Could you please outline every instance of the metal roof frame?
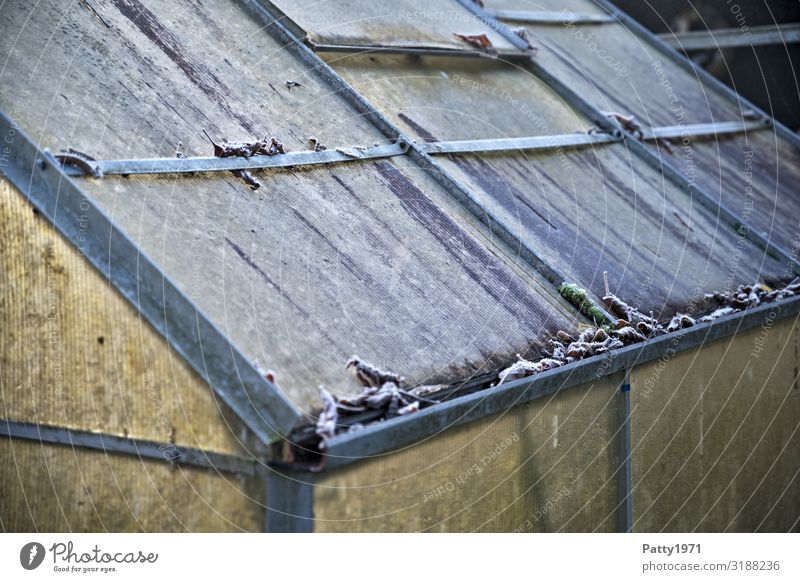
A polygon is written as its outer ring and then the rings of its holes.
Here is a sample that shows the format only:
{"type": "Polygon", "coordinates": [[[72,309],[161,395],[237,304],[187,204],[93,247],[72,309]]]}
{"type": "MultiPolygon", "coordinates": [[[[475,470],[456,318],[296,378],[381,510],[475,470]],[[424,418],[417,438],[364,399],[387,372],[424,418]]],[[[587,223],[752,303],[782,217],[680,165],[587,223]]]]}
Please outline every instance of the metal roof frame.
{"type": "Polygon", "coordinates": [[[602,24],[614,22],[613,16],[607,16],[566,11],[556,12],[538,11],[516,10],[501,10],[485,9],[487,14],[496,19],[532,24],[557,25],[576,24],[574,25],[589,24],[602,24]]]}
{"type": "Polygon", "coordinates": [[[261,463],[255,460],[228,454],[142,439],[120,437],[115,435],[41,424],[15,421],[7,419],[0,419],[0,437],[25,440],[102,451],[108,454],[117,454],[165,462],[169,464],[195,467],[240,475],[255,476],[261,463]]]}
{"type": "Polygon", "coordinates": [[[350,162],[385,158],[402,155],[407,151],[408,145],[401,141],[392,144],[367,147],[336,148],[331,150],[290,152],[271,156],[263,155],[244,157],[200,157],[104,160],[81,160],[81,167],[70,165],[64,166],[64,172],[70,176],[84,176],[89,169],[92,176],[99,177],[110,175],[158,174],[171,174],[276,168],[288,168],[292,167],[350,162]]]}
{"type": "Polygon", "coordinates": [[[27,199],[142,315],[213,389],[215,393],[261,441],[267,443],[289,433],[301,417],[301,413],[276,386],[269,382],[229,339],[196,306],[113,222],[63,170],[53,157],[43,152],[4,112],[0,112],[0,133],[13,138],[6,148],[8,165],[5,176],[27,199]]]}
{"type": "Polygon", "coordinates": [[[657,38],[674,48],[685,52],[701,50],[710,50],[734,47],[763,46],[800,42],[800,23],[789,23],[773,25],[753,26],[748,28],[746,33],[740,28],[731,28],[658,34],[657,38]]]}

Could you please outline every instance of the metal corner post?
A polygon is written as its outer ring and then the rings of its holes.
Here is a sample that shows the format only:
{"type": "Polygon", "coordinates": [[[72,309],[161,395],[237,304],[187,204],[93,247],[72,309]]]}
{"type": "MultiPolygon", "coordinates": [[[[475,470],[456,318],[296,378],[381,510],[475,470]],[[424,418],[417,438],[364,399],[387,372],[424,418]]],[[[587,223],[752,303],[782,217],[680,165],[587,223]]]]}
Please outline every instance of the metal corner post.
{"type": "Polygon", "coordinates": [[[267,490],[267,502],[264,521],[264,531],[268,533],[312,533],[314,529],[314,515],[313,511],[314,495],[315,473],[286,468],[281,465],[275,464],[265,468],[264,480],[267,490]]]}
{"type": "Polygon", "coordinates": [[[618,531],[622,533],[632,533],[633,510],[632,505],[632,477],[631,454],[631,435],[630,370],[626,370],[620,389],[619,397],[621,401],[620,412],[619,453],[619,472],[618,476],[619,490],[618,521],[618,531]]]}

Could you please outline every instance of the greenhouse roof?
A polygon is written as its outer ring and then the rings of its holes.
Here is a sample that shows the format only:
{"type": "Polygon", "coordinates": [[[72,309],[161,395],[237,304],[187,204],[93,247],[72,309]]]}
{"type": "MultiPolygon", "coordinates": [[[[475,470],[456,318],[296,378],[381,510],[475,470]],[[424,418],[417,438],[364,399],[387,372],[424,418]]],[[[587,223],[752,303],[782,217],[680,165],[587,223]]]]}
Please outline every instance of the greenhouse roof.
{"type": "Polygon", "coordinates": [[[755,281],[774,283],[793,278],[798,235],[800,151],[795,135],[727,92],[602,2],[485,0],[483,8],[471,0],[310,2],[225,0],[206,4],[87,0],[70,9],[55,2],[51,11],[7,10],[20,36],[0,38],[3,132],[15,131],[7,176],[170,342],[258,436],[287,435],[317,405],[320,383],[343,395],[358,389],[343,366],[351,355],[401,373],[411,385],[447,383],[473,378],[511,363],[517,355],[541,355],[555,333],[593,322],[558,292],[562,283],[575,283],[601,306],[606,271],[614,293],[661,317],[707,309],[705,293],[755,281]],[[210,140],[246,142],[274,137],[289,153],[267,158],[213,158],[210,140]],[[73,154],[73,167],[60,168],[51,153],[70,148],[90,155],[73,154]]]}

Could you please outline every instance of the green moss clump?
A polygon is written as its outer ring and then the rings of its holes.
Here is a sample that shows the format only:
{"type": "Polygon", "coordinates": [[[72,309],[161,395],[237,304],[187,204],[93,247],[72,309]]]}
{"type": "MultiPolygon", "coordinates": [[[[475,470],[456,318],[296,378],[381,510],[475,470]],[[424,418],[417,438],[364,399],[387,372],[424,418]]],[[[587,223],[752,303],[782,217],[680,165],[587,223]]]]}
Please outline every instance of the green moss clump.
{"type": "Polygon", "coordinates": [[[594,321],[598,325],[607,323],[607,319],[603,313],[589,297],[587,291],[571,283],[562,283],[558,289],[559,293],[568,301],[572,304],[583,314],[594,321]]]}

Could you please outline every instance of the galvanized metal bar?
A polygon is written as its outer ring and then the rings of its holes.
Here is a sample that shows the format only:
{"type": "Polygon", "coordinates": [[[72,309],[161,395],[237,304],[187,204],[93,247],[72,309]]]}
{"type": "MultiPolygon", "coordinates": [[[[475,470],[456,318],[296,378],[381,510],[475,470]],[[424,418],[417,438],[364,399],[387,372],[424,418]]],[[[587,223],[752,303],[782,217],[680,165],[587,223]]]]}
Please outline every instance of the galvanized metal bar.
{"type": "Polygon", "coordinates": [[[633,518],[632,497],[631,435],[630,372],[626,371],[625,376],[621,385],[619,397],[622,403],[620,414],[620,420],[621,428],[619,436],[620,446],[620,463],[618,479],[619,487],[618,524],[618,531],[624,533],[630,533],[632,529],[633,518]]]}
{"type": "MultiPolygon", "coordinates": [[[[113,175],[195,173],[200,172],[219,172],[235,170],[251,170],[342,163],[363,160],[381,159],[405,154],[408,148],[406,143],[399,142],[393,144],[365,147],[358,146],[319,151],[291,152],[272,156],[232,157],[220,158],[214,157],[166,158],[86,161],[85,165],[93,170],[90,175],[96,176],[113,175]]],[[[86,170],[80,167],[67,165],[63,169],[68,176],[87,176],[86,170]]]]}
{"type": "MultiPolygon", "coordinates": [[[[467,187],[438,165],[423,149],[422,145],[415,142],[377,110],[357,91],[286,28],[281,24],[281,19],[272,16],[281,12],[268,0],[260,0],[256,3],[247,2],[243,5],[264,22],[268,31],[285,44],[288,49],[304,62],[313,67],[334,90],[388,138],[394,140],[400,139],[410,144],[407,156],[418,166],[429,173],[434,180],[470,212],[515,253],[557,288],[564,282],[571,282],[559,271],[550,265],[519,235],[514,233],[511,227],[496,219],[467,187]]],[[[506,27],[510,35],[517,39],[510,41],[527,54],[527,45],[506,27]]],[[[608,119],[605,126],[612,132],[615,128],[608,119]]],[[[611,317],[602,307],[597,306],[606,316],[611,317]]]]}
{"type": "MultiPolygon", "coordinates": [[[[692,199],[696,201],[716,215],[721,217],[747,240],[773,257],[790,265],[794,272],[800,274],[800,265],[793,259],[789,251],[758,232],[746,227],[742,219],[704,189],[700,188],[687,177],[669,160],[661,156],[649,146],[641,142],[632,134],[612,121],[601,111],[592,105],[579,94],[538,63],[534,57],[524,62],[529,70],[558,94],[570,105],[593,121],[600,129],[610,133],[618,131],[626,136],[626,147],[632,152],[666,177],[692,199]]],[[[630,19],[605,0],[596,1],[627,27],[643,30],[636,22],[629,23],[630,19]]],[[[651,34],[645,31],[640,33],[655,44],[660,43],[667,56],[684,66],[690,61],[662,43],[651,34]]],[[[470,0],[456,0],[461,4],[487,22],[486,12],[470,0]]],[[[498,25],[492,27],[512,43],[520,38],[506,26],[498,25]]],[[[770,119],[777,131],[791,133],[773,120],[764,112],[753,106],[753,111],[762,118],[770,119]]],[[[789,139],[800,147],[800,136],[794,135],[789,139]]],[[[690,68],[698,76],[701,71],[690,68]]]]}
{"type": "Polygon", "coordinates": [[[575,148],[621,141],[619,135],[600,133],[574,133],[572,134],[537,136],[531,137],[452,141],[418,143],[416,147],[430,155],[503,152],[533,150],[546,150],[575,148]]]}
{"type": "Polygon", "coordinates": [[[306,44],[316,53],[336,53],[382,55],[409,55],[435,57],[473,58],[512,61],[524,59],[525,55],[518,52],[506,51],[489,52],[476,49],[467,49],[415,46],[409,46],[361,45],[317,43],[307,40],[306,44]]]}
{"type": "MultiPolygon", "coordinates": [[[[356,146],[332,150],[293,152],[273,156],[233,157],[226,158],[210,157],[136,159],[120,160],[86,160],[82,167],[67,165],[62,168],[68,176],[91,176],[149,174],[164,174],[210,172],[222,172],[234,170],[250,170],[344,163],[359,160],[373,160],[405,155],[410,147],[403,139],[394,144],[365,147],[356,146]]],[[[621,141],[621,137],[616,133],[578,133],[527,137],[418,143],[417,148],[430,155],[562,149],[582,147],[621,141]]],[[[764,119],[759,121],[733,122],[669,126],[650,128],[643,131],[643,139],[648,140],[690,137],[713,137],[763,129],[770,126],[770,119],[764,119]]]]}
{"type": "Polygon", "coordinates": [[[796,316],[800,311],[800,296],[778,303],[767,304],[732,315],[629,346],[558,368],[449,401],[420,411],[412,415],[389,420],[353,433],[339,435],[328,441],[326,469],[333,469],[408,446],[454,427],[482,418],[581,384],[592,382],[604,377],[665,356],[673,357],[678,353],[749,330],[765,323],[796,316]]]}
{"type": "Polygon", "coordinates": [[[212,388],[215,392],[259,439],[266,443],[289,433],[301,414],[279,389],[265,379],[250,361],[197,307],[110,219],[80,187],[62,171],[50,156],[46,156],[4,113],[0,112],[0,132],[6,139],[2,168],[6,177],[27,199],[144,317],[212,388]]]}
{"type": "Polygon", "coordinates": [[[643,130],[643,139],[648,140],[694,138],[715,138],[719,136],[744,133],[766,129],[771,127],[771,121],[768,117],[753,121],[736,121],[655,127],[643,130]]]}
{"type": "MultiPolygon", "coordinates": [[[[620,9],[609,0],[593,0],[595,4],[601,7],[637,36],[661,52],[664,57],[698,78],[706,85],[714,89],[730,101],[743,109],[749,109],[764,117],[771,117],[769,114],[739,94],[726,84],[712,75],[703,68],[696,65],[684,55],[665,43],[636,20],[620,9]]],[[[800,148],[800,135],[776,120],[773,120],[773,125],[777,133],[800,148]]]]}
{"type": "Polygon", "coordinates": [[[614,18],[609,15],[603,15],[579,13],[565,10],[557,12],[514,10],[502,10],[486,9],[486,13],[495,19],[525,23],[531,24],[554,25],[577,24],[601,24],[614,22],[614,18]]]}
{"type": "Polygon", "coordinates": [[[293,470],[275,465],[271,465],[266,471],[267,503],[264,526],[264,531],[271,533],[313,533],[313,511],[315,475],[310,472],[293,470]]]}
{"type": "Polygon", "coordinates": [[[259,462],[241,457],[207,451],[200,449],[141,439],[127,438],[106,434],[55,426],[0,419],[0,437],[5,437],[80,448],[161,461],[174,465],[191,466],[227,473],[252,476],[256,475],[259,462]]]}
{"type": "Polygon", "coordinates": [[[754,46],[782,45],[800,42],[800,23],[786,23],[782,24],[721,29],[666,33],[655,35],[661,40],[672,47],[685,52],[690,51],[754,46]]]}

